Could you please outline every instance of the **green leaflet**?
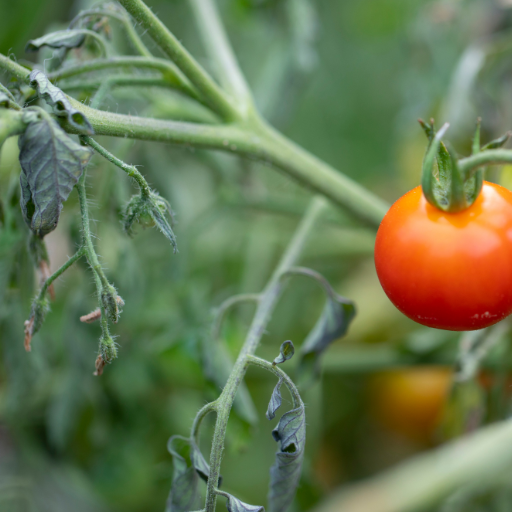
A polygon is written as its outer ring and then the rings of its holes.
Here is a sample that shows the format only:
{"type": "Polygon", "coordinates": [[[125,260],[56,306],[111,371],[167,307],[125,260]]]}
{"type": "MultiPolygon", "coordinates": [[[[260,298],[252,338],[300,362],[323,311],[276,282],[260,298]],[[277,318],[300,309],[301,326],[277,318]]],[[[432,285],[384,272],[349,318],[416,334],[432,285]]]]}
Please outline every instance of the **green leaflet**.
{"type": "Polygon", "coordinates": [[[86,36],[81,30],[61,30],[46,35],[28,42],[25,48],[25,52],[35,52],[45,46],[56,49],[62,48],[71,49],[80,47],[84,43],[86,36]]]}
{"type": "Polygon", "coordinates": [[[81,133],[92,135],[94,131],[86,116],[72,106],[67,97],[61,89],[52,84],[44,73],[38,70],[34,70],[30,74],[29,78],[31,87],[37,90],[38,94],[50,105],[54,108],[54,113],[58,116],[66,117],[69,124],[81,133]]]}
{"type": "Polygon", "coordinates": [[[356,313],[355,306],[352,302],[337,295],[333,292],[328,298],[321,316],[315,326],[306,339],[300,350],[300,355],[301,359],[299,368],[301,384],[305,384],[309,382],[319,374],[319,368],[320,356],[330,343],[346,334],[348,328],[356,313]]]}
{"type": "Polygon", "coordinates": [[[168,446],[168,450],[173,457],[173,466],[174,470],[173,475],[172,486],[167,503],[166,512],[187,512],[199,509],[200,496],[198,487],[200,478],[207,481],[209,474],[209,466],[194,441],[188,438],[180,436],[173,436],[169,439],[168,446]]]}
{"type": "Polygon", "coordinates": [[[273,437],[276,442],[280,442],[280,449],[276,454],[276,460],[270,471],[270,486],[268,498],[269,512],[285,512],[292,502],[300,479],[305,445],[306,426],[304,405],[301,406],[286,413],[282,416],[277,427],[272,432],[273,437]]]}
{"type": "Polygon", "coordinates": [[[0,107],[9,108],[19,108],[16,104],[11,94],[11,96],[0,90],[0,107]]]}
{"type": "Polygon", "coordinates": [[[247,504],[243,502],[231,495],[227,493],[222,493],[227,499],[227,504],[226,504],[228,512],[264,512],[264,506],[256,506],[247,504]]]}
{"type": "Polygon", "coordinates": [[[280,389],[283,383],[283,379],[281,377],[275,387],[271,396],[266,414],[267,419],[272,420],[275,416],[276,411],[281,406],[282,402],[282,398],[281,394],[280,389]]]}
{"type": "Polygon", "coordinates": [[[22,170],[20,177],[22,195],[21,203],[24,219],[34,233],[41,238],[53,230],[57,226],[63,202],[67,199],[73,187],[77,182],[92,154],[91,150],[78,144],[65,133],[49,115],[39,109],[27,111],[25,117],[28,123],[27,129],[19,138],[20,153],[19,157],[22,170]]]}
{"type": "Polygon", "coordinates": [[[295,351],[293,343],[289,339],[281,344],[279,356],[276,357],[273,362],[274,365],[280,364],[292,358],[295,351]]]}

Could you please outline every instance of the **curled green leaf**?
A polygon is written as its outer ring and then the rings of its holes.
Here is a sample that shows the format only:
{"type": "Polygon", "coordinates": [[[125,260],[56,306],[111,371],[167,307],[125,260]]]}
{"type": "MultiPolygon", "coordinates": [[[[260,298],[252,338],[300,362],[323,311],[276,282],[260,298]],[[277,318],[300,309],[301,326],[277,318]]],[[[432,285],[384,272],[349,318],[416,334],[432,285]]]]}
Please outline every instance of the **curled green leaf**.
{"type": "Polygon", "coordinates": [[[267,420],[272,420],[275,416],[276,411],[281,406],[282,402],[282,398],[280,390],[283,383],[283,379],[279,379],[279,380],[275,387],[271,396],[266,414],[267,420]]]}
{"type": "Polygon", "coordinates": [[[318,376],[319,372],[320,356],[333,341],[345,335],[351,322],[355,316],[356,312],[355,306],[353,302],[337,295],[333,293],[328,298],[320,318],[306,339],[300,350],[300,360],[299,369],[301,384],[304,385],[318,376]]]}
{"type": "Polygon", "coordinates": [[[292,358],[295,351],[294,346],[292,341],[288,340],[281,344],[279,356],[276,357],[273,362],[274,365],[280,364],[292,358]]]}
{"type": "Polygon", "coordinates": [[[60,31],[53,32],[41,37],[28,42],[25,48],[25,52],[35,52],[39,50],[43,47],[48,47],[56,49],[62,48],[71,49],[80,47],[84,43],[86,36],[82,30],[62,30],[60,31]]]}
{"type": "Polygon", "coordinates": [[[200,497],[199,488],[199,478],[207,481],[209,474],[209,467],[201,452],[193,440],[180,436],[173,436],[169,439],[168,446],[168,450],[173,457],[173,475],[172,486],[167,503],[166,512],[186,512],[198,509],[200,497]]]}
{"type": "Polygon", "coordinates": [[[227,498],[227,503],[226,505],[228,512],[264,512],[264,506],[256,506],[247,504],[238,499],[230,494],[226,493],[220,493],[227,498]]]}
{"type": "Polygon", "coordinates": [[[300,478],[304,455],[306,428],[304,405],[301,406],[288,412],[282,416],[277,427],[272,432],[274,440],[280,443],[280,449],[276,454],[276,460],[270,471],[270,486],[268,498],[269,512],[285,512],[293,501],[300,478]]]}
{"type": "Polygon", "coordinates": [[[47,76],[43,72],[38,70],[34,70],[30,74],[29,78],[31,87],[37,90],[38,94],[50,105],[52,106],[56,115],[66,117],[69,124],[81,133],[92,135],[94,132],[92,126],[85,115],[71,105],[71,103],[61,89],[51,83],[47,76]]]}
{"type": "Polygon", "coordinates": [[[19,110],[20,108],[16,103],[13,98],[12,95],[8,95],[6,92],[0,91],[0,107],[19,110]]]}
{"type": "Polygon", "coordinates": [[[155,192],[151,191],[149,195],[141,194],[132,197],[127,205],[124,216],[124,229],[131,237],[134,233],[134,225],[139,224],[145,227],[157,227],[171,243],[175,254],[177,251],[177,245],[176,238],[170,224],[167,220],[165,215],[168,213],[172,221],[172,211],[168,202],[155,192]]]}
{"type": "Polygon", "coordinates": [[[63,203],[68,197],[73,187],[77,182],[90,158],[93,151],[76,143],[69,135],[65,133],[53,119],[41,109],[26,111],[24,117],[28,123],[26,130],[19,138],[20,153],[19,158],[22,169],[20,180],[22,194],[21,203],[24,218],[34,234],[41,238],[56,228],[58,222],[63,203]]]}

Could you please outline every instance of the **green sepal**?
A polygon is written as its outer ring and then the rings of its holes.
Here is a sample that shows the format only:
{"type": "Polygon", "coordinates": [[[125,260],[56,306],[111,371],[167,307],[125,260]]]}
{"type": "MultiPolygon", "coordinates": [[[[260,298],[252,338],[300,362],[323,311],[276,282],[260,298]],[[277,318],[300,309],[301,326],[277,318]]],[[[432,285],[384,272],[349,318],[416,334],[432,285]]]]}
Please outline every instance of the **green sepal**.
{"type": "Polygon", "coordinates": [[[124,217],[124,228],[127,234],[133,237],[134,231],[134,225],[139,224],[145,227],[157,227],[172,244],[174,253],[178,252],[176,238],[172,229],[171,224],[167,221],[166,214],[169,214],[172,222],[173,214],[169,204],[165,199],[155,192],[151,191],[149,194],[142,193],[131,198],[126,207],[124,217]]]}
{"type": "Polygon", "coordinates": [[[120,313],[119,305],[122,304],[122,299],[121,301],[114,286],[108,284],[104,285],[101,293],[101,301],[104,309],[106,313],[109,318],[113,323],[117,323],[119,319],[120,313]]]}
{"type": "Polygon", "coordinates": [[[112,337],[108,334],[102,334],[100,341],[100,345],[99,349],[102,360],[107,364],[111,363],[115,359],[117,358],[117,347],[112,337]]]}
{"type": "Polygon", "coordinates": [[[465,184],[458,165],[458,158],[455,152],[451,146],[447,147],[451,160],[451,180],[446,211],[453,213],[461,211],[465,209],[469,206],[466,197],[465,184]]]}

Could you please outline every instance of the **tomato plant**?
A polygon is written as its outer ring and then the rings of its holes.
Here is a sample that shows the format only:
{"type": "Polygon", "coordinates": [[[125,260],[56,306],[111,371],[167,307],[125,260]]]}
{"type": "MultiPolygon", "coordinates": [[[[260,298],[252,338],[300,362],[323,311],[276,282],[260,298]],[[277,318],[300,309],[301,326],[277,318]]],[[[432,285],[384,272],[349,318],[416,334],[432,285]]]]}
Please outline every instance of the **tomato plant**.
{"type": "Polygon", "coordinates": [[[395,306],[408,317],[426,326],[456,331],[482,329],[501,320],[512,312],[512,216],[512,193],[498,185],[486,182],[479,197],[468,209],[454,213],[444,212],[429,204],[422,193],[421,187],[417,187],[398,200],[387,213],[377,233],[375,249],[375,263],[379,279],[386,293],[395,306]]]}

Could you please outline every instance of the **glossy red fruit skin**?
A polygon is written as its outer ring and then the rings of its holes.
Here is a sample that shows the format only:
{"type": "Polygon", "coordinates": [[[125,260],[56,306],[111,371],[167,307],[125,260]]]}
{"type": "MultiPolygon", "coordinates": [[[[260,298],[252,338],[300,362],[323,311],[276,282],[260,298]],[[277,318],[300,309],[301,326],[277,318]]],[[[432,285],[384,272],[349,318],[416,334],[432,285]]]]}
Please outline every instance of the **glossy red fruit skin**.
{"type": "Polygon", "coordinates": [[[481,329],[496,323],[512,313],[512,192],[498,185],[484,181],[482,192],[473,204],[465,210],[457,213],[446,213],[427,203],[420,186],[415,188],[395,202],[382,221],[377,234],[375,248],[375,264],[380,283],[392,303],[404,314],[418,323],[434,328],[457,331],[481,329]]]}

